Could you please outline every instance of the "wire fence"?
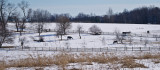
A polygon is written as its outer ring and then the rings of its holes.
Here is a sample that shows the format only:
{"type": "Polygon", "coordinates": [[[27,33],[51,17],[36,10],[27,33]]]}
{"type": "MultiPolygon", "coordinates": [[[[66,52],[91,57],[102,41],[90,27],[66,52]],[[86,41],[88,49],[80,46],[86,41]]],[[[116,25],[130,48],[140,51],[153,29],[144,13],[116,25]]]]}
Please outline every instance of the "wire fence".
{"type": "MultiPolygon", "coordinates": [[[[155,38],[160,38],[160,35],[152,34],[143,34],[131,33],[131,36],[136,37],[142,37],[155,38]]],[[[102,32],[101,35],[115,35],[115,33],[113,32],[102,32]]],[[[47,29],[42,32],[56,32],[56,30],[54,29],[47,29]]],[[[28,32],[23,32],[26,34],[38,33],[35,31],[26,31],[28,32]]],[[[67,33],[79,33],[75,30],[68,30],[67,33]]],[[[93,34],[89,31],[82,31],[81,34],[93,34]]]]}
{"type": "Polygon", "coordinates": [[[58,52],[62,51],[67,52],[105,52],[120,51],[160,51],[160,47],[113,47],[99,48],[67,48],[53,47],[25,47],[23,48],[0,48],[1,51],[49,51],[58,52]]]}

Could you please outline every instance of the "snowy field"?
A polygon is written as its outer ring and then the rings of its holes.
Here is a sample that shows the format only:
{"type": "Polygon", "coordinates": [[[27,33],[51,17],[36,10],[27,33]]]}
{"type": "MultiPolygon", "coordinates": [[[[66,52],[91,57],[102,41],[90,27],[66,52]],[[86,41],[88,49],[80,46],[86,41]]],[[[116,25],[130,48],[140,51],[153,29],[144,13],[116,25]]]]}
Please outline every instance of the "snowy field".
{"type": "MultiPolygon", "coordinates": [[[[38,39],[38,33],[27,33],[29,32],[33,32],[35,23],[28,23],[26,24],[26,28],[25,31],[27,32],[22,34],[24,35],[20,36],[18,32],[14,34],[15,40],[14,38],[14,43],[10,44],[3,44],[3,46],[13,46],[20,47],[20,43],[19,38],[24,37],[26,38],[25,47],[50,47],[55,48],[53,47],[68,48],[93,48],[120,47],[160,47],[160,39],[158,38],[157,42],[156,39],[151,37],[133,37],[133,41],[132,44],[127,43],[129,42],[124,42],[124,44],[113,44],[113,42],[115,39],[115,35],[97,35],[85,34],[81,34],[82,38],[83,39],[79,39],[79,37],[78,33],[68,33],[68,35],[64,35],[62,41],[60,41],[60,38],[57,38],[55,32],[45,32],[40,35],[44,38],[44,41],[46,42],[34,42],[32,38],[38,39]],[[67,40],[67,36],[72,36],[73,38],[73,40],[67,40]],[[143,41],[147,39],[148,40],[148,44],[145,46],[143,41]],[[142,41],[139,40],[142,39],[142,41]]],[[[97,23],[72,23],[72,29],[71,27],[70,31],[76,31],[78,25],[82,25],[84,31],[89,31],[89,29],[92,25],[96,25],[101,28],[103,32],[114,32],[116,28],[117,29],[121,32],[129,32],[129,31],[134,34],[141,34],[145,35],[147,31],[150,31],[150,35],[160,35],[160,25],[142,24],[117,24],[109,23],[111,24],[97,23]]],[[[9,62],[12,61],[23,59],[25,59],[32,56],[33,57],[37,57],[37,54],[41,56],[45,55],[46,56],[52,56],[60,53],[62,52],[44,51],[0,51],[0,62],[3,61],[9,62]]],[[[69,70],[75,70],[72,68],[75,68],[85,70],[100,70],[98,69],[105,70],[112,70],[112,66],[114,66],[115,65],[108,63],[110,64],[101,64],[94,62],[93,61],[91,65],[84,65],[81,63],[71,63],[67,64],[66,69],[69,70]]],[[[136,62],[142,64],[143,64],[148,68],[131,68],[132,69],[139,70],[159,70],[160,63],[156,63],[156,65],[153,61],[153,59],[144,59],[140,60],[136,59],[136,62]]],[[[126,56],[137,56],[137,55],[149,53],[154,54],[159,54],[159,52],[158,51],[154,52],[127,52],[123,51],[125,52],[106,52],[110,55],[113,55],[118,57],[120,58],[126,56]]],[[[20,68],[12,67],[11,68],[7,68],[7,70],[35,70],[40,67],[24,67],[20,68]]],[[[62,68],[56,65],[49,65],[51,66],[46,66],[42,67],[42,70],[61,70],[62,68]]],[[[54,29],[56,28],[56,24],[54,23],[49,23],[45,24],[44,28],[53,30],[54,29]]],[[[8,28],[11,30],[16,31],[15,24],[13,23],[9,23],[8,28]]],[[[116,64],[115,66],[118,67],[118,69],[123,70],[129,70],[131,69],[130,68],[125,68],[119,67],[122,65],[120,64],[116,64]]],[[[95,55],[96,54],[102,54],[99,52],[100,53],[94,52],[93,52],[89,54],[91,54],[95,55]]],[[[70,53],[73,54],[79,54],[81,53],[75,52],[70,53]]]]}
{"type": "MultiPolygon", "coordinates": [[[[160,41],[159,37],[157,42],[156,39],[157,38],[145,37],[133,37],[133,41],[132,44],[128,44],[128,42],[127,42],[124,44],[113,44],[113,42],[115,39],[115,35],[95,35],[85,34],[81,34],[82,38],[83,39],[79,39],[79,37],[78,33],[68,33],[68,35],[64,35],[63,38],[64,40],[59,42],[60,38],[57,38],[55,32],[45,32],[40,35],[45,38],[44,39],[45,42],[37,42],[33,41],[32,37],[36,39],[38,39],[38,33],[27,33],[27,32],[22,36],[25,37],[27,39],[25,44],[24,45],[28,47],[57,47],[72,48],[97,48],[114,47],[155,47],[159,46],[160,42],[160,41]],[[148,46],[144,46],[144,40],[148,40],[149,41],[147,45],[148,46]],[[73,40],[67,40],[67,36],[72,36],[73,38],[73,40]],[[139,40],[141,39],[142,41],[139,40]],[[67,47],[66,46],[67,43],[67,47]],[[104,41],[106,42],[103,42],[104,41]]],[[[150,31],[150,34],[148,35],[160,35],[160,25],[142,24],[116,24],[112,23],[108,24],[102,23],[72,23],[72,28],[68,31],[72,31],[76,32],[77,28],[78,24],[79,25],[83,26],[83,30],[85,31],[89,31],[89,29],[92,25],[96,25],[104,32],[112,32],[112,33],[117,29],[121,32],[130,32],[133,34],[138,34],[147,35],[147,31],[150,31]]],[[[25,31],[32,32],[33,32],[34,28],[35,28],[34,25],[36,24],[32,23],[33,24],[28,23],[27,22],[25,31]]],[[[54,23],[46,23],[44,27],[45,29],[49,29],[53,30],[56,28],[56,24],[54,23]]],[[[15,40],[13,44],[10,44],[9,45],[20,46],[19,37],[20,39],[19,33],[16,33],[15,36],[15,40]]],[[[9,29],[16,31],[14,22],[9,24],[9,29]]],[[[8,45],[8,44],[4,44],[4,45],[8,45]]]]}

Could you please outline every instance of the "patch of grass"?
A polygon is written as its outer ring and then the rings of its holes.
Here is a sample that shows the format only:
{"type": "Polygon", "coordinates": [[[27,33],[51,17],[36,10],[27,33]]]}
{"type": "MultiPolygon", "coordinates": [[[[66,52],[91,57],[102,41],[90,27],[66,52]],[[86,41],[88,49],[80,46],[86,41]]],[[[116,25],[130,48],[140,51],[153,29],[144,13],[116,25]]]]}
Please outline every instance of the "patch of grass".
{"type": "Polygon", "coordinates": [[[152,44],[160,44],[160,42],[152,42],[152,44]]]}
{"type": "Polygon", "coordinates": [[[6,62],[4,61],[0,61],[0,70],[4,70],[8,67],[6,67],[6,62]]]}
{"type": "Polygon", "coordinates": [[[83,69],[72,68],[72,69],[69,70],[81,70],[83,69]]]}
{"type": "Polygon", "coordinates": [[[33,58],[33,56],[30,56],[29,58],[17,60],[12,61],[6,66],[11,67],[37,67],[48,66],[52,64],[53,64],[52,58],[44,56],[42,57],[38,54],[36,58],[33,58]]]}
{"type": "Polygon", "coordinates": [[[156,64],[160,63],[160,59],[153,59],[152,62],[154,62],[156,64]]]}
{"type": "MultiPolygon", "coordinates": [[[[45,55],[43,56],[39,54],[35,55],[36,57],[32,56],[34,55],[29,55],[29,57],[24,59],[15,60],[11,61],[7,64],[4,62],[0,62],[0,70],[2,70],[6,68],[13,67],[42,67],[47,66],[56,65],[60,66],[63,70],[67,67],[67,64],[72,63],[82,63],[84,65],[94,65],[91,63],[96,62],[94,63],[105,64],[122,64],[121,68],[148,68],[142,64],[134,62],[136,61],[134,60],[149,59],[160,59],[160,55],[158,54],[153,54],[155,55],[148,53],[139,55],[135,57],[136,56],[126,56],[119,58],[121,57],[116,56],[113,54],[106,53],[96,54],[88,54],[86,53],[74,54],[63,52],[62,53],[55,55],[45,56],[45,55]]],[[[155,60],[152,62],[156,63],[160,63],[160,60],[155,60]]]]}
{"type": "Polygon", "coordinates": [[[160,58],[160,55],[158,54],[145,53],[145,54],[137,56],[138,57],[134,57],[134,59],[156,59],[160,58]]]}
{"type": "Polygon", "coordinates": [[[0,48],[14,48],[16,46],[3,46],[0,48]]]}
{"type": "Polygon", "coordinates": [[[137,63],[134,61],[136,60],[131,57],[126,57],[122,59],[121,59],[120,63],[123,65],[120,67],[125,68],[146,68],[148,67],[144,66],[144,64],[137,63]]]}

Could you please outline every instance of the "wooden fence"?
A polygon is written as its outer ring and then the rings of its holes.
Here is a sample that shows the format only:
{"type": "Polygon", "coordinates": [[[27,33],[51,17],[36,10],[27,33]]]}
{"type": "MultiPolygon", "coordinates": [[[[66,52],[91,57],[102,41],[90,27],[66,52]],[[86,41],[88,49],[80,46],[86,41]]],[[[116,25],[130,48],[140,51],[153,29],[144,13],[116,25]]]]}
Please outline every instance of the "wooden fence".
{"type": "Polygon", "coordinates": [[[0,48],[0,51],[50,51],[57,52],[61,51],[70,52],[104,52],[119,51],[160,51],[160,47],[113,47],[99,48],[67,48],[53,47],[26,47],[24,48],[0,48]]]}

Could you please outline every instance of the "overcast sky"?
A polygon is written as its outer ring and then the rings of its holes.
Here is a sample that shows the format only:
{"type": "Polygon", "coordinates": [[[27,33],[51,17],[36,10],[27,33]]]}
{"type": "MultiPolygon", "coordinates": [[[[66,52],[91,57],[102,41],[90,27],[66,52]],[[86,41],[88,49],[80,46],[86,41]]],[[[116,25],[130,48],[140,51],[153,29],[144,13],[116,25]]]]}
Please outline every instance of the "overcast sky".
{"type": "MultiPolygon", "coordinates": [[[[121,12],[125,9],[131,10],[138,7],[154,5],[155,6],[160,7],[160,0],[26,0],[24,1],[28,1],[30,5],[30,8],[35,9],[43,9],[47,10],[53,14],[55,13],[59,14],[64,13],[68,13],[73,16],[77,15],[78,13],[82,12],[86,14],[88,14],[92,13],[98,15],[102,15],[106,14],[107,10],[110,8],[112,8],[114,13],[121,12]]],[[[8,1],[16,4],[22,1],[23,0],[8,0],[8,1]]]]}

